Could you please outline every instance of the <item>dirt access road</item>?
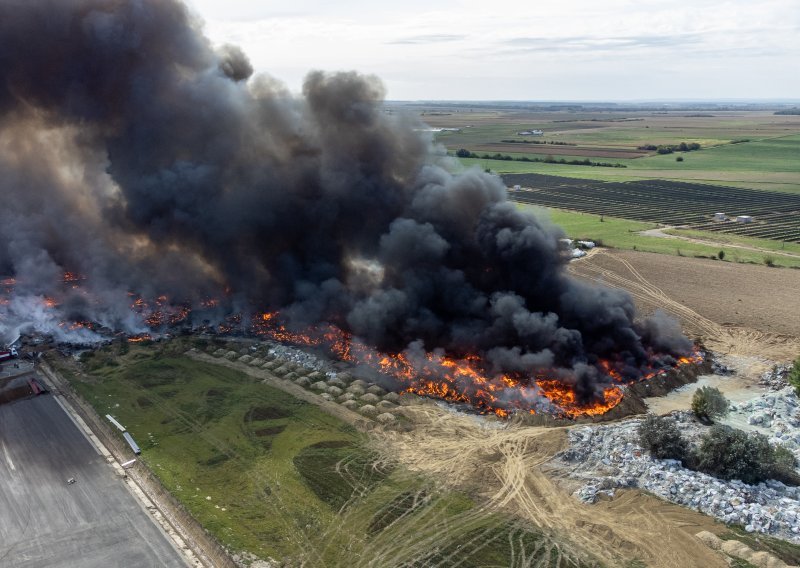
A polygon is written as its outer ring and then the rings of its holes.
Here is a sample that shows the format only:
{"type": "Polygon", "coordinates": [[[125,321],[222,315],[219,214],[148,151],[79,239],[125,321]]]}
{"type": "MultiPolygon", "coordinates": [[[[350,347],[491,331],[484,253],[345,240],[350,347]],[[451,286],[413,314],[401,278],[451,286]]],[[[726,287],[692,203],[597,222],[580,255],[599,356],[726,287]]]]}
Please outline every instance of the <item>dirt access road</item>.
{"type": "Polygon", "coordinates": [[[766,255],[775,255],[796,258],[800,258],[800,254],[793,253],[780,250],[774,250],[757,247],[731,243],[724,243],[717,241],[667,233],[665,231],[672,229],[679,229],[684,227],[663,226],[658,228],[641,231],[637,234],[644,236],[656,237],[670,239],[682,240],[687,242],[711,246],[717,246],[721,248],[728,248],[739,249],[764,253],[766,255]]]}

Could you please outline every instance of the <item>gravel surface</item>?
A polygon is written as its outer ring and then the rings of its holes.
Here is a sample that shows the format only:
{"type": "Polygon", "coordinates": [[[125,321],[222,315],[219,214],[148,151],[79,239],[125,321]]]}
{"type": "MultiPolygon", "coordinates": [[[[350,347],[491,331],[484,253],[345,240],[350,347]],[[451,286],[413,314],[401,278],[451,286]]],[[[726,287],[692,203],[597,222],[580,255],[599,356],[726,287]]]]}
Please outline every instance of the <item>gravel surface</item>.
{"type": "MultiPolygon", "coordinates": [[[[570,447],[555,457],[554,465],[568,472],[568,477],[581,481],[581,486],[574,494],[582,501],[592,503],[604,497],[612,497],[618,488],[637,487],[653,493],[666,500],[698,510],[728,523],[742,524],[749,532],[759,532],[800,543],[800,488],[787,486],[777,480],[750,486],[738,480],[725,481],[684,468],[678,461],[653,459],[639,444],[637,430],[642,418],[632,418],[616,424],[574,428],[569,433],[570,447]]],[[[731,414],[734,420],[746,416],[757,423],[754,428],[768,436],[773,443],[780,442],[800,457],[800,423],[797,419],[798,400],[791,388],[764,394],[751,401],[735,405],[731,414]]],[[[682,432],[689,440],[697,440],[708,428],[695,421],[690,412],[674,412],[673,416],[682,432]]]]}

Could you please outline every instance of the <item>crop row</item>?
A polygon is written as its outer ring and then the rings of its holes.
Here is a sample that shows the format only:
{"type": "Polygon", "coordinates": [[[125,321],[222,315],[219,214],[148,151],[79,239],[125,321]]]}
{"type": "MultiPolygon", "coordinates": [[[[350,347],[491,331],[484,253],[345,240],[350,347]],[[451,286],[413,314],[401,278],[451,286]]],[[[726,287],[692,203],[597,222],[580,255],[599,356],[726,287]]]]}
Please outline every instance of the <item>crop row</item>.
{"type": "Polygon", "coordinates": [[[728,232],[741,235],[788,241],[800,242],[800,196],[741,188],[716,186],[706,184],[653,180],[622,182],[607,182],[533,174],[504,175],[504,180],[508,186],[520,185],[525,189],[508,191],[510,198],[517,201],[602,215],[697,229],[728,232]],[[724,212],[729,217],[748,215],[756,218],[754,223],[712,222],[716,212],[724,212]]]}

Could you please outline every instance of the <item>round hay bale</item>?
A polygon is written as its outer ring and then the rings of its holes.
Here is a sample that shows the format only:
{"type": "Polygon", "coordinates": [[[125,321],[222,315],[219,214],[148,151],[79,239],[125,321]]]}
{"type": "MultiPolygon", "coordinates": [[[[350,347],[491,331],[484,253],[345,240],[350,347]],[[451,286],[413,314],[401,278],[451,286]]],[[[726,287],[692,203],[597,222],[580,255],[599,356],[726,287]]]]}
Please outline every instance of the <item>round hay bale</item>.
{"type": "MultiPolygon", "coordinates": [[[[393,415],[389,413],[382,413],[378,415],[377,415],[376,419],[381,423],[383,424],[387,424],[392,423],[396,421],[396,417],[393,415]]],[[[362,410],[363,412],[363,407],[362,410]]]]}
{"type": "Polygon", "coordinates": [[[749,558],[753,553],[752,549],[743,543],[737,540],[726,540],[721,544],[720,549],[729,555],[745,559],[749,558]]]}
{"type": "Polygon", "coordinates": [[[254,358],[248,363],[252,366],[259,366],[263,364],[263,359],[259,358],[254,358]]]}
{"type": "Polygon", "coordinates": [[[232,361],[237,358],[238,354],[234,351],[228,351],[225,355],[224,357],[227,359],[232,361]]]}
{"type": "Polygon", "coordinates": [[[268,353],[263,354],[263,358],[266,362],[270,362],[275,360],[275,356],[273,354],[266,352],[268,353]]]}
{"type": "Polygon", "coordinates": [[[397,408],[396,404],[390,401],[385,400],[381,400],[376,406],[380,409],[384,409],[385,410],[397,408]]]}
{"type": "Polygon", "coordinates": [[[389,392],[383,396],[383,400],[392,402],[397,403],[399,399],[399,394],[395,392],[389,392]]]}
{"type": "Polygon", "coordinates": [[[347,385],[337,377],[333,377],[328,379],[327,382],[329,385],[341,388],[342,389],[346,388],[347,385]]]}
{"type": "Polygon", "coordinates": [[[308,388],[311,384],[307,377],[299,377],[293,382],[296,384],[304,388],[308,388]]]}
{"type": "Polygon", "coordinates": [[[305,376],[309,374],[310,373],[310,369],[301,365],[297,365],[294,372],[300,376],[305,376]]]}
{"type": "Polygon", "coordinates": [[[213,352],[213,356],[217,357],[221,357],[225,355],[226,353],[225,349],[219,348],[213,352]]]}
{"type": "Polygon", "coordinates": [[[326,390],[328,386],[325,382],[321,381],[314,383],[311,386],[312,389],[317,390],[324,391],[326,390]]]}
{"type": "Polygon", "coordinates": [[[238,358],[238,362],[248,364],[246,363],[250,363],[253,359],[251,356],[246,354],[238,358]]]}
{"type": "Polygon", "coordinates": [[[371,385],[366,389],[367,393],[369,393],[374,394],[378,396],[382,396],[386,394],[386,391],[381,387],[377,385],[371,385]]]}
{"type": "Polygon", "coordinates": [[[293,381],[298,378],[298,375],[294,372],[290,372],[284,375],[284,379],[290,380],[293,381]]]}
{"type": "Polygon", "coordinates": [[[365,381],[358,379],[354,380],[352,380],[350,384],[352,386],[356,386],[366,390],[367,384],[365,381]]]}
{"type": "Polygon", "coordinates": [[[315,382],[324,378],[322,373],[318,371],[312,371],[307,375],[309,379],[315,382]]]}
{"type": "Polygon", "coordinates": [[[351,393],[344,393],[337,398],[338,401],[343,402],[350,400],[355,400],[355,396],[351,393]]]}
{"type": "Polygon", "coordinates": [[[334,386],[328,386],[327,391],[330,394],[335,397],[342,395],[343,391],[341,388],[334,386]]]}
{"type": "Polygon", "coordinates": [[[265,365],[266,368],[272,370],[279,368],[281,366],[281,362],[277,360],[273,360],[265,365]]]}
{"type": "Polygon", "coordinates": [[[350,385],[346,390],[351,393],[352,393],[357,396],[360,396],[365,394],[365,390],[361,387],[357,385],[350,385]]]}
{"type": "Polygon", "coordinates": [[[342,406],[351,410],[355,410],[359,407],[358,406],[357,402],[353,400],[346,400],[341,403],[342,406]]]}
{"type": "Polygon", "coordinates": [[[248,355],[250,352],[251,351],[247,348],[243,348],[238,351],[239,355],[248,355]]]}
{"type": "Polygon", "coordinates": [[[694,535],[699,539],[708,547],[714,550],[720,550],[722,545],[722,541],[719,537],[712,533],[708,531],[702,531],[694,535]]]}
{"type": "Polygon", "coordinates": [[[323,392],[320,395],[322,398],[328,401],[332,401],[333,399],[333,397],[328,393],[323,392]]]}
{"type": "Polygon", "coordinates": [[[380,398],[376,395],[371,393],[367,393],[359,397],[359,400],[365,403],[370,404],[377,404],[380,400],[380,398]]]}
{"type": "Polygon", "coordinates": [[[289,372],[290,368],[289,370],[285,365],[281,365],[276,368],[273,369],[273,373],[277,375],[283,375],[289,372]]]}
{"type": "Polygon", "coordinates": [[[376,407],[368,404],[363,406],[359,409],[360,413],[367,416],[376,416],[378,413],[376,407]]]}
{"type": "Polygon", "coordinates": [[[345,383],[351,383],[354,379],[354,378],[350,373],[346,372],[339,372],[341,373],[337,373],[337,378],[341,381],[345,383]]]}
{"type": "Polygon", "coordinates": [[[422,401],[420,397],[414,394],[410,393],[402,393],[398,398],[397,403],[402,406],[409,406],[422,404],[422,401]]]}

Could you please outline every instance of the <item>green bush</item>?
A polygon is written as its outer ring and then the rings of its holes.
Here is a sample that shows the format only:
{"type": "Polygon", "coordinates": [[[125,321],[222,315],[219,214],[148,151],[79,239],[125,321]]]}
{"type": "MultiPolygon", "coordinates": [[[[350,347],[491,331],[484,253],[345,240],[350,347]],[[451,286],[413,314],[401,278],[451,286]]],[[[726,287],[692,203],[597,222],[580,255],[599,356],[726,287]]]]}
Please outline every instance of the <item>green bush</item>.
{"type": "Polygon", "coordinates": [[[769,479],[775,479],[794,485],[798,485],[798,477],[795,471],[796,460],[790,451],[780,446],[772,446],[764,435],[757,433],[749,433],[723,425],[714,425],[702,439],[700,446],[695,457],[697,470],[724,479],[738,479],[751,485],[769,479]]]}
{"type": "Polygon", "coordinates": [[[749,435],[743,431],[721,425],[715,425],[703,438],[697,454],[698,461],[697,465],[699,470],[722,479],[738,479],[750,485],[765,480],[763,464],[772,451],[766,437],[760,434],[749,435]]]}
{"type": "Polygon", "coordinates": [[[640,444],[654,457],[660,459],[672,459],[684,461],[687,455],[687,443],[682,437],[676,423],[673,419],[661,417],[649,413],[639,427],[638,432],[640,444]]]}
{"type": "Polygon", "coordinates": [[[794,362],[792,367],[789,372],[788,378],[788,382],[793,386],[797,395],[800,396],[800,356],[794,362]]]}
{"type": "Polygon", "coordinates": [[[729,405],[728,401],[717,388],[705,386],[696,390],[693,396],[691,406],[692,410],[697,418],[703,421],[713,422],[715,418],[721,417],[727,414],[729,405]]]}
{"type": "Polygon", "coordinates": [[[784,483],[790,485],[800,485],[800,477],[797,473],[796,468],[798,464],[794,454],[784,446],[774,446],[772,460],[770,466],[771,477],[784,483]]]}

